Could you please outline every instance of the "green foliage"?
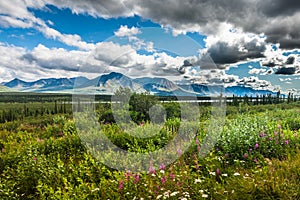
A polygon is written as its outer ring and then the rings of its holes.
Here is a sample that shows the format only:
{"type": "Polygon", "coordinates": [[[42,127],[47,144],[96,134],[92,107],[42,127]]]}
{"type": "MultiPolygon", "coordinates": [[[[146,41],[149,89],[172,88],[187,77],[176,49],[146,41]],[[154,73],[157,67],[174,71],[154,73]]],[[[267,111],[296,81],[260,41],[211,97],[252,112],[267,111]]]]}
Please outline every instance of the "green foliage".
{"type": "MultiPolygon", "coordinates": [[[[29,116],[0,124],[0,199],[147,199],[165,198],[176,199],[241,199],[300,199],[299,185],[300,175],[299,167],[300,163],[299,151],[300,139],[299,123],[300,125],[299,104],[293,103],[273,106],[265,105],[254,106],[250,104],[239,107],[229,107],[225,125],[220,137],[212,151],[205,157],[199,157],[202,147],[202,143],[208,132],[209,118],[211,107],[199,107],[201,117],[199,122],[189,122],[188,126],[197,127],[197,139],[185,153],[175,162],[168,166],[163,165],[152,173],[146,172],[137,173],[125,171],[116,171],[107,167],[102,164],[90,154],[82,143],[77,130],[81,126],[75,125],[69,114],[57,115],[47,114],[37,117],[29,116]]],[[[165,103],[161,104],[166,110],[167,118],[163,124],[153,124],[146,118],[148,109],[158,102],[154,99],[145,103],[143,109],[138,108],[137,104],[149,97],[145,96],[135,96],[131,101],[131,114],[144,112],[144,115],[137,114],[135,123],[120,126],[106,119],[107,113],[111,113],[111,105],[107,104],[96,105],[96,110],[101,126],[101,131],[116,145],[126,150],[143,153],[154,151],[163,147],[171,141],[179,132],[183,125],[180,115],[180,105],[176,103],[165,103]]],[[[30,109],[38,105],[26,105],[30,109]]],[[[94,134],[91,127],[89,134],[94,134]]],[[[112,154],[110,159],[116,158],[112,154]]],[[[56,110],[61,110],[59,105],[56,110]]]]}

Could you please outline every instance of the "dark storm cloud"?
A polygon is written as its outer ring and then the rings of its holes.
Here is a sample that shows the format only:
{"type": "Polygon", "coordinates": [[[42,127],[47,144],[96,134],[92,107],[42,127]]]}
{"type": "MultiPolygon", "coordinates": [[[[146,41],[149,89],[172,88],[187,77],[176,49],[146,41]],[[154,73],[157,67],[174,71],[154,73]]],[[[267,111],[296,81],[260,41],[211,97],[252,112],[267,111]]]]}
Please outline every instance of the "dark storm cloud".
{"type": "Polygon", "coordinates": [[[280,42],[282,48],[290,48],[299,47],[300,31],[300,1],[290,0],[266,0],[262,1],[256,0],[200,0],[189,0],[185,1],[177,0],[169,0],[165,1],[155,0],[150,1],[146,0],[142,0],[135,6],[139,7],[138,14],[156,21],[165,25],[170,25],[175,28],[180,29],[186,28],[187,24],[193,26],[198,25],[200,31],[206,34],[214,34],[214,31],[218,31],[218,24],[224,22],[229,23],[236,27],[240,27],[245,31],[258,34],[265,33],[269,42],[275,43],[280,42]]]}
{"type": "Polygon", "coordinates": [[[149,18],[163,25],[172,27],[179,30],[194,29],[205,34],[215,34],[220,23],[226,22],[231,24],[235,27],[241,28],[245,31],[258,34],[265,33],[269,42],[280,42],[283,48],[292,48],[299,44],[300,36],[300,22],[299,18],[300,12],[300,1],[294,0],[225,0],[169,0],[139,0],[141,1],[129,0],[120,1],[118,0],[104,1],[82,0],[71,1],[69,0],[51,0],[46,3],[52,4],[61,8],[69,8],[76,13],[83,13],[101,17],[133,16],[135,14],[139,15],[145,18],[149,18]]]}
{"type": "Polygon", "coordinates": [[[278,69],[275,73],[276,74],[288,75],[292,75],[296,73],[296,68],[292,67],[282,67],[278,69]]]}
{"type": "Polygon", "coordinates": [[[255,46],[255,41],[252,43],[244,43],[244,51],[242,50],[237,46],[231,46],[224,42],[218,42],[209,48],[208,51],[209,54],[213,60],[217,65],[224,64],[229,64],[238,62],[244,60],[254,58],[258,58],[263,57],[263,54],[262,54],[265,50],[265,46],[255,46]]]}

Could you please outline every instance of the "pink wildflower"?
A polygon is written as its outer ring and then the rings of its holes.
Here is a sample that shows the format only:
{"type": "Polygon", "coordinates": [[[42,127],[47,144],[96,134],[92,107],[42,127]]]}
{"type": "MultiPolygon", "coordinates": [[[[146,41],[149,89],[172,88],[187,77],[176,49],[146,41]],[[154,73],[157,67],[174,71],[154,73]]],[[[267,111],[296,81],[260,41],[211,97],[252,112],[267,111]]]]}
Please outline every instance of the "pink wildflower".
{"type": "Polygon", "coordinates": [[[155,169],[151,166],[149,168],[149,174],[155,174],[156,173],[155,169]]]}
{"type": "Polygon", "coordinates": [[[119,182],[118,189],[121,190],[122,190],[124,185],[124,180],[122,180],[119,182]]]}
{"type": "Polygon", "coordinates": [[[161,164],[159,169],[161,170],[165,170],[166,166],[163,164],[161,164]]]}
{"type": "Polygon", "coordinates": [[[138,181],[139,183],[140,178],[138,174],[134,175],[134,183],[135,185],[138,181]]]}

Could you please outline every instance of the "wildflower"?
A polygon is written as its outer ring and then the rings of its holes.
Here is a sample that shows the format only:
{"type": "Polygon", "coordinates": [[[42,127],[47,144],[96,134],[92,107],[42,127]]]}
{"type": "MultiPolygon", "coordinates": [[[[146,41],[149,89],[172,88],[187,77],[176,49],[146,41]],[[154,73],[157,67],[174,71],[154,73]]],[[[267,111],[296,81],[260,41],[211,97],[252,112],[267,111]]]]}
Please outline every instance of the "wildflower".
{"type": "Polygon", "coordinates": [[[5,148],[4,147],[0,150],[3,152],[5,152],[5,148]]]}
{"type": "Polygon", "coordinates": [[[269,141],[272,141],[274,139],[271,137],[270,136],[269,141]]]}
{"type": "Polygon", "coordinates": [[[183,192],[182,194],[186,197],[188,197],[189,199],[190,196],[188,192],[183,192]]]}
{"type": "Polygon", "coordinates": [[[289,140],[285,140],[285,145],[288,145],[289,144],[289,140]]]}
{"type": "Polygon", "coordinates": [[[243,157],[245,158],[243,159],[247,159],[248,158],[248,154],[246,152],[243,157]]]}
{"type": "Polygon", "coordinates": [[[258,162],[257,158],[254,158],[254,162],[257,163],[258,162]]]}
{"type": "Polygon", "coordinates": [[[230,157],[228,153],[226,153],[225,156],[225,158],[229,158],[230,157]]]}
{"type": "Polygon", "coordinates": [[[164,193],[164,197],[170,197],[170,190],[169,190],[164,193]]]}
{"type": "Polygon", "coordinates": [[[237,172],[232,175],[236,176],[240,176],[241,175],[237,172]]]}
{"type": "Polygon", "coordinates": [[[175,175],[173,173],[169,173],[171,174],[169,175],[171,179],[175,179],[175,175]]]}
{"type": "Polygon", "coordinates": [[[208,198],[208,195],[206,194],[202,194],[202,198],[208,198]]]}
{"type": "Polygon", "coordinates": [[[149,174],[155,174],[156,173],[155,169],[151,166],[149,168],[149,174]]]}
{"type": "Polygon", "coordinates": [[[171,192],[170,196],[175,196],[180,193],[177,191],[172,193],[171,192]]]}
{"type": "Polygon", "coordinates": [[[274,131],[274,136],[276,136],[278,134],[277,131],[274,131]]]}
{"type": "Polygon", "coordinates": [[[180,157],[182,154],[182,150],[180,149],[178,149],[177,152],[180,157]]]}
{"type": "Polygon", "coordinates": [[[156,199],[160,199],[162,196],[163,195],[158,195],[156,199]]]}
{"type": "Polygon", "coordinates": [[[199,193],[204,193],[204,190],[199,190],[199,193]]]}
{"type": "Polygon", "coordinates": [[[164,185],[166,182],[167,181],[165,176],[164,175],[161,179],[162,184],[164,185]]]}
{"type": "Polygon", "coordinates": [[[265,133],[263,131],[260,135],[260,137],[265,137],[265,133]]]}
{"type": "Polygon", "coordinates": [[[201,149],[200,145],[197,145],[197,150],[199,153],[201,149]]]}
{"type": "Polygon", "coordinates": [[[255,145],[255,149],[258,149],[259,145],[257,142],[255,145]]]}
{"type": "Polygon", "coordinates": [[[253,149],[251,148],[250,147],[249,152],[252,153],[253,149]]]}
{"type": "Polygon", "coordinates": [[[217,168],[216,171],[216,175],[219,176],[220,176],[221,173],[219,168],[217,168]]]}
{"type": "Polygon", "coordinates": [[[35,157],[32,159],[35,161],[38,159],[35,157]]]}
{"type": "Polygon", "coordinates": [[[282,128],[280,124],[279,123],[278,128],[280,130],[282,128]]]}
{"type": "Polygon", "coordinates": [[[37,140],[38,143],[42,142],[42,141],[39,137],[37,140]]]}
{"type": "Polygon", "coordinates": [[[140,178],[138,174],[137,174],[135,175],[134,176],[134,184],[137,184],[139,182],[140,178]]]}
{"type": "Polygon", "coordinates": [[[229,175],[227,174],[222,174],[223,177],[227,177],[229,175]]]}
{"type": "Polygon", "coordinates": [[[200,183],[203,181],[200,179],[195,179],[195,184],[200,183]]]}
{"type": "Polygon", "coordinates": [[[196,138],[196,144],[199,145],[199,143],[200,143],[198,138],[196,138]]]}
{"type": "Polygon", "coordinates": [[[124,185],[124,180],[122,180],[119,182],[118,189],[121,190],[122,190],[124,185]]]}
{"type": "Polygon", "coordinates": [[[208,174],[215,176],[217,174],[215,172],[211,172],[208,174]]]}
{"type": "Polygon", "coordinates": [[[161,170],[165,170],[166,166],[163,164],[161,164],[159,169],[161,170]]]}
{"type": "Polygon", "coordinates": [[[125,178],[130,179],[131,175],[130,171],[127,171],[125,174],[125,178]]]}

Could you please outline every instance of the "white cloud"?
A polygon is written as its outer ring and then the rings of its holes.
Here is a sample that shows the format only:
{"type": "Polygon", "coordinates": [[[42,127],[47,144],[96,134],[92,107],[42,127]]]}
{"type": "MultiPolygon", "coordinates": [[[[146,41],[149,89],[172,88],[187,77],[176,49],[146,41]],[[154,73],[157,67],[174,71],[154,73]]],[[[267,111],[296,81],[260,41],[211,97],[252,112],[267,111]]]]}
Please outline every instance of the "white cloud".
{"type": "Polygon", "coordinates": [[[118,37],[129,37],[134,36],[141,33],[139,29],[135,27],[128,28],[127,25],[123,26],[122,24],[119,29],[120,30],[118,30],[115,32],[113,33],[118,37]]]}
{"type": "Polygon", "coordinates": [[[249,73],[249,74],[253,74],[251,75],[255,74],[256,75],[266,73],[267,70],[265,69],[260,69],[254,68],[250,70],[249,73]]]}

